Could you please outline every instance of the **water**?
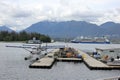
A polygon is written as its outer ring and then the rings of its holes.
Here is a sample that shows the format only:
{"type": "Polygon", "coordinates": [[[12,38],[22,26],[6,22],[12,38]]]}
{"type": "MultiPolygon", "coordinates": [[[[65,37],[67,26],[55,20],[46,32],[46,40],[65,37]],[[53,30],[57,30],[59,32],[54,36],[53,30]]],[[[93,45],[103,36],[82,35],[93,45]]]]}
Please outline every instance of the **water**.
{"type": "MultiPolygon", "coordinates": [[[[4,46],[7,45],[19,45],[23,43],[0,43],[0,80],[96,80],[96,79],[109,77],[120,76],[120,70],[90,70],[83,64],[85,63],[81,63],[65,62],[59,62],[55,63],[52,69],[31,69],[28,67],[31,62],[29,61],[24,61],[24,57],[30,54],[29,53],[23,49],[13,48],[8,48],[4,46]]],[[[84,51],[94,51],[95,49],[95,47],[120,47],[120,44],[105,44],[107,45],[101,44],[83,44],[63,43],[51,43],[48,45],[65,44],[67,46],[71,46],[84,51]]]]}

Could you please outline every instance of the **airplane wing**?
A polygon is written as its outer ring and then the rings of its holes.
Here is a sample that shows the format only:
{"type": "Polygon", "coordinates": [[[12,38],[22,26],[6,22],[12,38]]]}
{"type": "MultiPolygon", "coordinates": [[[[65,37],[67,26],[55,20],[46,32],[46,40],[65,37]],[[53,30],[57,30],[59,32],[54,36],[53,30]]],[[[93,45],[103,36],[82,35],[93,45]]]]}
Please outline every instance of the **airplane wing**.
{"type": "Polygon", "coordinates": [[[42,51],[49,49],[54,49],[65,48],[65,45],[56,45],[52,46],[48,45],[39,47],[32,45],[34,46],[28,45],[24,45],[20,46],[16,45],[6,45],[6,47],[11,47],[18,48],[22,48],[30,52],[31,53],[33,51],[28,49],[37,49],[35,50],[40,49],[42,51]]]}
{"type": "Polygon", "coordinates": [[[40,46],[40,44],[23,44],[23,46],[40,46]]]}
{"type": "Polygon", "coordinates": [[[13,45],[15,46],[11,45],[13,46],[9,45],[6,45],[6,47],[10,47],[17,48],[22,48],[26,50],[26,51],[33,52],[30,50],[28,50],[34,48],[30,46],[19,46],[13,45]]]}
{"type": "Polygon", "coordinates": [[[16,46],[6,45],[6,47],[10,47],[19,48],[33,48],[30,46],[16,46]]]}

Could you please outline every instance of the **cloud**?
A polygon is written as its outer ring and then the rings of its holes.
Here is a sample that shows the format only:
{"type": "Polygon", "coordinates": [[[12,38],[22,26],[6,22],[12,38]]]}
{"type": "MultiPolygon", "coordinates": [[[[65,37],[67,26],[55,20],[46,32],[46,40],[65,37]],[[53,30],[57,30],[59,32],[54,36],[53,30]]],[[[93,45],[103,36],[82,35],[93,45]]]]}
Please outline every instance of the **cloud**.
{"type": "Polygon", "coordinates": [[[32,15],[31,12],[27,11],[17,11],[17,12],[13,14],[13,17],[17,18],[21,18],[30,17],[32,15]]]}
{"type": "Polygon", "coordinates": [[[60,21],[74,20],[81,21],[85,21],[94,23],[99,24],[101,24],[107,21],[109,21],[120,22],[120,5],[119,7],[120,0],[34,0],[36,1],[30,0],[1,0],[0,3],[0,25],[9,25],[10,27],[11,28],[15,30],[20,30],[24,29],[37,22],[45,20],[60,21]]]}

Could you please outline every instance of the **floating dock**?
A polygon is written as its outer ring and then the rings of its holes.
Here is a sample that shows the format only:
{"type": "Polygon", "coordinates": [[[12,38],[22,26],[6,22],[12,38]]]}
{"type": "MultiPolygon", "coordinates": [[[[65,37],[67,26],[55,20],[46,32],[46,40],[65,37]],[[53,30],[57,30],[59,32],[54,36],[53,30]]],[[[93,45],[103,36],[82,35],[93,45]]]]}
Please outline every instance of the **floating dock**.
{"type": "Polygon", "coordinates": [[[94,70],[106,70],[119,69],[120,71],[120,66],[110,66],[92,57],[85,53],[85,52],[78,50],[78,52],[82,55],[84,63],[86,64],[89,69],[94,70]]]}
{"type": "Polygon", "coordinates": [[[109,70],[116,69],[120,70],[120,66],[113,66],[107,65],[107,64],[100,61],[90,56],[86,53],[80,50],[77,50],[77,51],[81,56],[82,54],[82,58],[80,58],[68,57],[70,58],[66,57],[68,58],[56,57],[55,54],[59,52],[59,49],[56,49],[50,52],[45,56],[39,60],[29,65],[31,66],[28,67],[33,68],[51,68],[53,65],[55,61],[59,61],[72,62],[82,62],[83,61],[89,69],[94,70],[109,70]]]}
{"type": "Polygon", "coordinates": [[[31,68],[51,68],[55,61],[55,59],[54,58],[50,58],[44,57],[46,58],[43,58],[37,61],[29,66],[31,68]]]}
{"type": "Polygon", "coordinates": [[[31,64],[30,65],[29,67],[32,68],[49,68],[50,69],[53,65],[55,61],[59,61],[72,62],[82,62],[82,58],[73,58],[75,57],[67,58],[63,58],[55,56],[56,53],[59,54],[59,49],[56,49],[50,52],[45,56],[42,58],[31,64]]]}
{"type": "Polygon", "coordinates": [[[60,50],[58,49],[54,49],[54,50],[48,53],[45,57],[54,58],[55,58],[54,54],[60,50]]]}
{"type": "Polygon", "coordinates": [[[57,61],[61,61],[70,62],[82,62],[82,59],[80,58],[57,58],[57,61]]]}
{"type": "Polygon", "coordinates": [[[56,49],[52,51],[44,57],[31,64],[30,64],[29,68],[51,68],[53,65],[56,59],[54,57],[55,52],[56,52],[60,49],[56,49]]]}

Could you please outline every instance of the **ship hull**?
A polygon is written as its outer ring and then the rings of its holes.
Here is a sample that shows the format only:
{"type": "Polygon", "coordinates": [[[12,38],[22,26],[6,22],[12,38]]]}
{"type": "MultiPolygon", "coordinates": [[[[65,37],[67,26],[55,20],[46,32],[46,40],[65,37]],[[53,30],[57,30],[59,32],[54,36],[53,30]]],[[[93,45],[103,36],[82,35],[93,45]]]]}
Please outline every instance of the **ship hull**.
{"type": "Polygon", "coordinates": [[[95,44],[110,44],[110,42],[87,42],[75,41],[70,41],[73,43],[82,43],[95,44]]]}

